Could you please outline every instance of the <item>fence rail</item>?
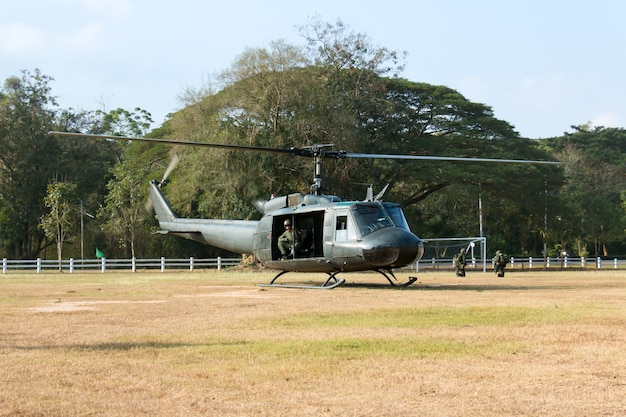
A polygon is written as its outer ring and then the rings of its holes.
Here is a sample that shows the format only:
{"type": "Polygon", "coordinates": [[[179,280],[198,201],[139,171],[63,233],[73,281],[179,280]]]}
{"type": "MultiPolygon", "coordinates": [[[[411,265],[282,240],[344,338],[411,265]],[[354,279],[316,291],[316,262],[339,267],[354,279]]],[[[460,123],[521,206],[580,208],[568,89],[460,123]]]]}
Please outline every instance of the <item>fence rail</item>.
{"type": "MultiPolygon", "coordinates": [[[[141,270],[159,270],[163,272],[172,270],[221,269],[227,267],[241,265],[242,258],[184,258],[178,259],[161,257],[153,259],[90,259],[80,260],[70,259],[62,261],[61,269],[70,273],[88,270],[104,272],[126,270],[134,271],[141,270]]],[[[626,259],[578,258],[546,258],[548,259],[530,257],[526,258],[512,257],[506,269],[513,270],[538,269],[558,270],[565,269],[626,269],[626,259]]],[[[59,267],[57,260],[11,260],[2,258],[2,273],[6,274],[12,271],[32,271],[39,273],[50,271],[57,271],[59,267]]],[[[452,258],[432,258],[422,260],[411,266],[402,269],[429,270],[449,269],[453,267],[452,258]]],[[[467,267],[484,270],[491,269],[491,264],[483,263],[481,259],[471,258],[467,260],[467,267]]]]}
{"type": "MultiPolygon", "coordinates": [[[[198,269],[215,269],[220,270],[225,267],[236,266],[242,262],[242,258],[201,258],[171,259],[163,257],[154,259],[92,259],[78,260],[72,259],[62,260],[61,269],[71,273],[79,271],[92,270],[99,271],[103,273],[109,270],[116,270],[114,271],[127,270],[133,271],[148,269],[154,270],[158,269],[162,272],[173,270],[187,270],[192,271],[198,269]]],[[[57,260],[43,260],[39,258],[34,260],[9,260],[3,257],[2,262],[2,273],[6,274],[10,271],[32,271],[39,273],[48,271],[59,270],[59,264],[57,260]]]]}
{"type": "MultiPolygon", "coordinates": [[[[573,257],[555,258],[545,258],[541,257],[537,258],[529,257],[511,257],[510,262],[507,266],[507,270],[544,269],[550,270],[573,269],[626,269],[626,259],[621,259],[615,258],[609,259],[599,258],[577,258],[573,257]]],[[[453,263],[451,258],[432,258],[430,259],[422,259],[414,265],[416,270],[425,269],[445,269],[453,267],[453,263]]],[[[471,258],[467,258],[467,267],[486,270],[492,268],[491,262],[487,262],[483,263],[481,259],[471,258]]]]}

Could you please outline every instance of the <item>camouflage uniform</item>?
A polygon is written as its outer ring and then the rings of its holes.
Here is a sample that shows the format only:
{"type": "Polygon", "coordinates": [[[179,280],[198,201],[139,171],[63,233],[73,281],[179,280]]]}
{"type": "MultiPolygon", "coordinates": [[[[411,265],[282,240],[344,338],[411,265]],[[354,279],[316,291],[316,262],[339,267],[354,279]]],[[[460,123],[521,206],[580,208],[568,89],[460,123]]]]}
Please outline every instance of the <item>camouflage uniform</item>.
{"type": "Polygon", "coordinates": [[[461,248],[463,249],[460,249],[459,253],[455,255],[453,259],[453,263],[457,277],[465,277],[465,270],[466,262],[465,249],[461,248]]]}
{"type": "Polygon", "coordinates": [[[506,265],[508,262],[508,258],[507,256],[503,254],[501,250],[497,250],[495,255],[492,260],[493,266],[496,276],[500,277],[504,277],[505,269],[506,265]]]}

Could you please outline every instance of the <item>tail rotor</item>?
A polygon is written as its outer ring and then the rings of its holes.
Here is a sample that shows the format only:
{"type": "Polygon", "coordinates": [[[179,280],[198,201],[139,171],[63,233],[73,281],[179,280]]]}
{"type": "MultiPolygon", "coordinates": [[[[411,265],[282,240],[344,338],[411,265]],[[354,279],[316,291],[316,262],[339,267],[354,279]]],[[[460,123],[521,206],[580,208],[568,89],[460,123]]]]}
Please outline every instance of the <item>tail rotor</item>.
{"type": "MultiPolygon", "coordinates": [[[[164,173],[162,178],[157,184],[159,188],[163,185],[169,176],[176,167],[180,161],[180,160],[177,154],[174,154],[164,173]]],[[[153,209],[153,204],[151,199],[148,199],[145,205],[146,210],[150,213],[153,209]]]]}

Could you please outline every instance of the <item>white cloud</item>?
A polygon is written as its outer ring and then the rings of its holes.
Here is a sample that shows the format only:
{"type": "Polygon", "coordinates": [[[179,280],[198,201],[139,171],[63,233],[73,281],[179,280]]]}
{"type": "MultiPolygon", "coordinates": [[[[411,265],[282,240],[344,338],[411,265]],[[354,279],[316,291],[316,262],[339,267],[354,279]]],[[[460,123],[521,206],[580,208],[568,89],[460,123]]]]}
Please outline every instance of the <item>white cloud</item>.
{"type": "Polygon", "coordinates": [[[128,18],[131,13],[131,7],[130,0],[84,0],[84,4],[85,4],[87,8],[93,11],[101,13],[105,13],[111,16],[118,18],[128,18]]]}
{"type": "Polygon", "coordinates": [[[617,113],[613,112],[607,112],[596,115],[591,122],[594,127],[625,127],[624,120],[617,113]]]}
{"type": "Polygon", "coordinates": [[[72,47],[77,47],[90,46],[102,39],[105,30],[103,24],[99,23],[93,23],[80,27],[71,34],[63,37],[63,44],[72,47]]]}
{"type": "Polygon", "coordinates": [[[17,22],[5,25],[0,25],[0,52],[13,55],[18,55],[27,53],[39,49],[44,46],[45,42],[43,32],[38,28],[26,24],[22,22],[17,22]]]}
{"type": "Polygon", "coordinates": [[[566,99],[565,95],[570,95],[573,90],[562,75],[558,74],[545,74],[523,78],[521,85],[521,99],[538,110],[545,111],[552,111],[557,107],[562,100],[566,99]]]}

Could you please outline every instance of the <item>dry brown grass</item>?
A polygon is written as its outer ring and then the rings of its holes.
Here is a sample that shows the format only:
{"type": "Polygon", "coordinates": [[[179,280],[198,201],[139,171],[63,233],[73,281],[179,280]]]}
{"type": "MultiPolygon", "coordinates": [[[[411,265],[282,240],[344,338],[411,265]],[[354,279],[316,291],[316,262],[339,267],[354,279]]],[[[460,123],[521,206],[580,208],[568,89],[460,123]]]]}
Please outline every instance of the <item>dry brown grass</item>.
{"type": "MultiPolygon", "coordinates": [[[[158,272],[24,275],[0,275],[0,416],[401,416],[626,416],[626,275],[623,271],[508,273],[504,279],[494,278],[491,273],[471,273],[462,281],[449,273],[418,273],[419,283],[405,290],[341,287],[330,291],[259,288],[256,283],[271,280],[272,273],[204,272],[163,274],[158,272]]],[[[380,281],[376,274],[344,275],[348,279],[380,281]]],[[[319,279],[317,275],[288,275],[301,281],[319,279]]]]}

